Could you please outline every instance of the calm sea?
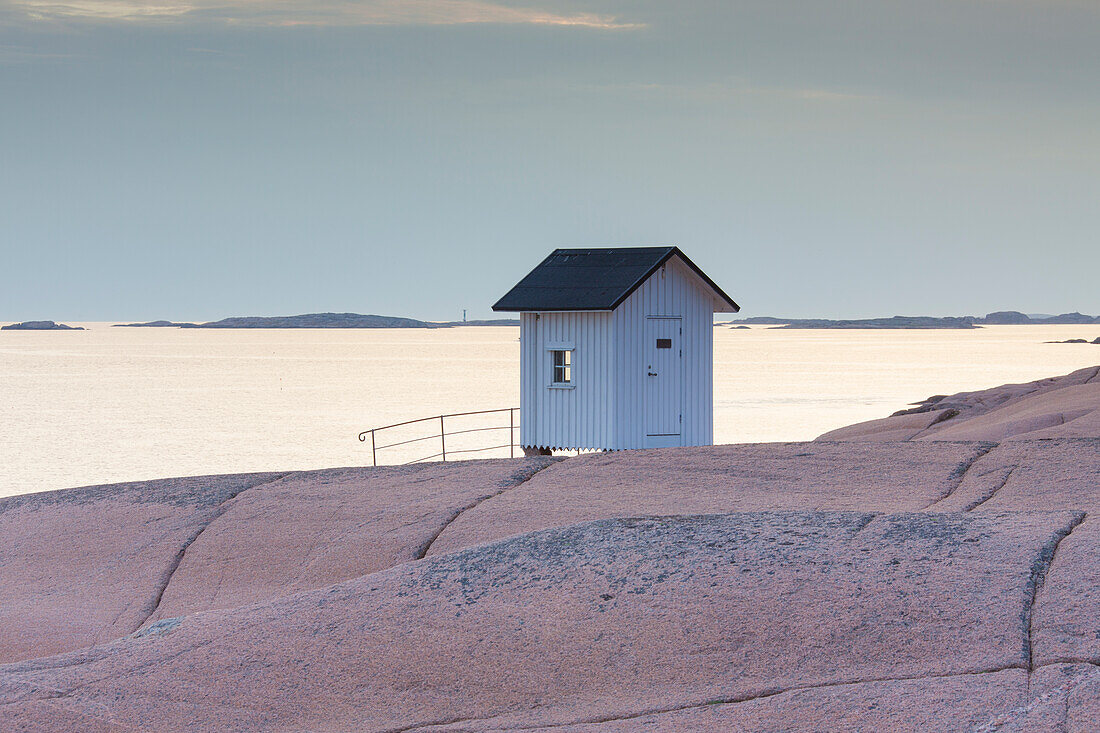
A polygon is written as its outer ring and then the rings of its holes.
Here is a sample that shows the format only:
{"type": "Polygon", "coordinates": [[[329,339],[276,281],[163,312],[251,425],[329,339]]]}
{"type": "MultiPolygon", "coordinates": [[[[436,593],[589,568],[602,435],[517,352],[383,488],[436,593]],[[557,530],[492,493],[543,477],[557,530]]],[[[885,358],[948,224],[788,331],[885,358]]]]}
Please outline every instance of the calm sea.
{"type": "MultiPolygon", "coordinates": [[[[357,440],[362,429],[426,416],[518,405],[518,328],[480,327],[431,330],[198,330],[114,328],[91,322],[84,332],[0,332],[0,495],[110,482],[211,473],[284,470],[371,464],[370,443],[357,440]]],[[[1100,336],[1097,326],[1002,326],[970,331],[812,331],[716,327],[715,438],[717,443],[809,440],[830,429],[886,415],[926,396],[1053,376],[1100,363],[1100,346],[1043,344],[1044,340],[1100,336]]],[[[507,430],[466,433],[447,440],[450,451],[507,443],[507,430]]],[[[381,451],[381,462],[397,462],[439,452],[438,438],[381,451]]],[[[433,435],[438,422],[410,426],[379,436],[379,444],[433,435]]],[[[507,413],[448,424],[448,431],[508,425],[507,413]]],[[[474,458],[509,454],[504,450],[463,454],[474,458]]]]}

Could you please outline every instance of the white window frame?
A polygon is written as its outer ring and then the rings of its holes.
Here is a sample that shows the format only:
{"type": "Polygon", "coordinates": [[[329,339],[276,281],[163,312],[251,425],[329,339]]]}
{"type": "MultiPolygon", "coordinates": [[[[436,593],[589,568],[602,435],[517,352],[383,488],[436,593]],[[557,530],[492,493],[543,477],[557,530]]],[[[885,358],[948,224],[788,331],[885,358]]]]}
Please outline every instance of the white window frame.
{"type": "Polygon", "coordinates": [[[550,382],[547,388],[554,389],[576,389],[576,350],[574,344],[561,342],[547,344],[546,348],[549,367],[550,382]],[[554,359],[557,352],[565,352],[568,356],[568,363],[565,367],[569,375],[569,380],[564,382],[555,381],[556,368],[554,359]]]}

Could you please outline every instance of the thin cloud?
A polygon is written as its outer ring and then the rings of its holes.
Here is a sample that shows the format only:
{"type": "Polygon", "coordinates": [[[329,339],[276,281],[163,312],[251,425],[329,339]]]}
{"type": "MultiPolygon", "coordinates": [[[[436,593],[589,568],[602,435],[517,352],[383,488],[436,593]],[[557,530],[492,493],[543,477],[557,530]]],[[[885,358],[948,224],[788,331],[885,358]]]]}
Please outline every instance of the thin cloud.
{"type": "Polygon", "coordinates": [[[16,10],[20,10],[30,19],[40,21],[74,19],[99,20],[126,20],[159,19],[182,16],[194,10],[194,6],[178,3],[109,2],[101,2],[97,0],[72,0],[66,3],[46,2],[35,0],[15,0],[11,4],[16,10]]]}
{"type": "Polygon", "coordinates": [[[39,51],[26,46],[6,45],[0,44],[0,64],[21,64],[44,60],[65,59],[75,58],[70,54],[39,51]]]}
{"type": "Polygon", "coordinates": [[[614,16],[591,13],[564,14],[531,7],[518,7],[477,0],[324,0],[309,3],[298,0],[96,0],[10,0],[10,5],[27,19],[40,22],[73,21],[135,23],[216,22],[226,24],[277,27],[304,26],[367,26],[496,24],[566,26],[611,30],[637,29],[640,24],[622,22],[614,16]]]}
{"type": "Polygon", "coordinates": [[[754,85],[740,79],[729,80],[695,84],[691,83],[675,84],[668,83],[570,84],[571,88],[594,93],[605,94],[609,92],[619,92],[632,95],[650,95],[657,94],[697,102],[719,102],[746,96],[768,97],[810,102],[835,103],[858,103],[883,101],[883,96],[821,88],[811,88],[770,85],[754,85]]]}

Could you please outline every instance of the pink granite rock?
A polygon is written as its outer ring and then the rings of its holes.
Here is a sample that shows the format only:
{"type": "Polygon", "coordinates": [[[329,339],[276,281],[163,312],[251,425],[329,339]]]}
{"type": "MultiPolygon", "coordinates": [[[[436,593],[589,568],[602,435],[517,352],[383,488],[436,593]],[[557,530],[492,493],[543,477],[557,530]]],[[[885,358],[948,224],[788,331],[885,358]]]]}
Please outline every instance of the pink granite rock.
{"type": "Polygon", "coordinates": [[[974,733],[1095,733],[1100,726],[1100,669],[1093,665],[1079,664],[1054,664],[1036,670],[1031,676],[1026,700],[1009,711],[994,715],[984,724],[973,728],[974,733]]]}
{"type": "Polygon", "coordinates": [[[975,392],[965,392],[946,397],[929,398],[926,402],[904,413],[831,431],[819,437],[822,441],[912,440],[945,440],[998,441],[1016,439],[1100,437],[1100,367],[1090,367],[1062,376],[1019,385],[1005,385],[975,392]]]}
{"type": "Polygon", "coordinates": [[[217,607],[236,606],[352,578],[417,558],[456,512],[524,480],[551,460],[535,459],[306,472],[282,478],[282,474],[200,477],[94,487],[0,499],[0,662],[43,656],[117,639],[158,618],[217,607]]]}
{"type": "Polygon", "coordinates": [[[1032,641],[1035,665],[1047,665],[1062,662],[1088,662],[1100,665],[1100,519],[1090,518],[1075,529],[1059,546],[1038,597],[1032,624],[1032,641]]]}
{"type": "MultiPolygon", "coordinates": [[[[826,729],[830,733],[864,733],[868,731],[933,731],[940,733],[971,731],[995,717],[1010,717],[1026,704],[1027,672],[1018,668],[996,672],[923,679],[855,683],[794,690],[732,703],[715,702],[674,711],[610,720],[606,722],[535,728],[531,730],[560,733],[625,733],[636,731],[651,733],[695,733],[699,731],[735,731],[739,733],[818,733],[826,729]]],[[[501,730],[491,725],[474,722],[427,729],[451,733],[501,730]]]]}
{"type": "MultiPolygon", "coordinates": [[[[1077,510],[1088,512],[1090,517],[1100,516],[1100,439],[1063,439],[1007,442],[995,447],[975,460],[967,469],[957,490],[931,507],[931,511],[1028,512],[1037,510],[1077,510]]],[[[1039,666],[1071,661],[1088,661],[1100,663],[1100,522],[1091,517],[1080,525],[1058,545],[1058,549],[1043,577],[1042,587],[1035,605],[1032,627],[1033,663],[1039,666]]]]}
{"type": "MultiPolygon", "coordinates": [[[[536,533],[403,565],[340,584],[250,606],[165,620],[126,640],[67,654],[0,667],[0,730],[45,731],[91,718],[104,730],[400,730],[432,724],[461,723],[474,730],[589,723],[779,695],[797,690],[833,691],[807,697],[792,693],[771,708],[775,728],[853,726],[860,716],[891,721],[917,709],[933,730],[953,730],[993,696],[979,684],[888,686],[890,680],[945,678],[1026,668],[1027,617],[1034,588],[1034,568],[1080,516],[1065,513],[872,515],[828,511],[824,513],[760,513],[599,521],[536,533]],[[868,697],[884,699],[882,714],[867,711],[868,697]],[[928,697],[903,701],[906,690],[923,690],[928,697]],[[840,686],[873,682],[866,694],[840,686]],[[948,701],[942,711],[928,706],[936,700],[948,701]]],[[[1006,674],[1003,699],[992,699],[990,715],[1019,700],[1019,675],[1006,674]]]]}
{"type": "Polygon", "coordinates": [[[122,637],[136,630],[149,616],[183,549],[219,512],[224,503],[243,490],[278,478],[277,473],[161,480],[24,495],[0,499],[0,662],[50,655],[122,637]]]}
{"type": "MultiPolygon", "coordinates": [[[[1081,437],[1075,421],[1100,413],[1100,381],[1094,383],[1063,387],[1056,390],[1044,391],[1018,398],[992,411],[960,421],[956,418],[938,423],[917,439],[924,440],[980,440],[1033,439],[1047,437],[1081,437]]],[[[1099,433],[1086,437],[1100,437],[1099,433]]]]}
{"type": "Polygon", "coordinates": [[[452,522],[433,544],[430,553],[437,554],[512,535],[589,520],[616,517],[785,509],[796,510],[912,511],[922,509],[951,493],[969,464],[993,446],[984,444],[852,443],[795,443],[718,446],[580,455],[546,469],[526,483],[478,505],[452,522]]]}
{"type": "Polygon", "coordinates": [[[934,425],[958,414],[953,410],[932,410],[932,411],[890,416],[845,427],[832,431],[817,438],[818,441],[907,441],[923,434],[934,425]]]}
{"type": "Polygon", "coordinates": [[[1005,510],[1030,511],[1039,508],[1046,510],[1078,510],[1100,513],[1100,439],[1012,440],[986,449],[965,470],[957,488],[946,497],[929,508],[935,511],[1005,510]]]}
{"type": "Polygon", "coordinates": [[[149,622],[209,609],[234,607],[325,586],[421,558],[435,537],[453,517],[481,501],[524,482],[554,459],[535,458],[518,461],[500,460],[448,463],[427,463],[400,467],[339,469],[297,473],[241,494],[189,545],[149,622]]]}

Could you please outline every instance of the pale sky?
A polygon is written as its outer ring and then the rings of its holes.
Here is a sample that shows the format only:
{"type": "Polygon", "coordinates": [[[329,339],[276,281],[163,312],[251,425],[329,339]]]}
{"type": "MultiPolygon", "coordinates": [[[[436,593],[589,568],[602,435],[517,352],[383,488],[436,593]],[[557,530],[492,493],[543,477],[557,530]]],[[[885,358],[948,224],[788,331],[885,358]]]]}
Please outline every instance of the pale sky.
{"type": "Polygon", "coordinates": [[[778,0],[510,2],[462,0],[0,0],[0,320],[214,319],[226,316],[348,311],[442,319],[487,316],[491,304],[554,247],[678,244],[752,315],[851,317],[903,314],[962,315],[1011,308],[1031,312],[1100,311],[1100,3],[1095,0],[778,0]]]}

